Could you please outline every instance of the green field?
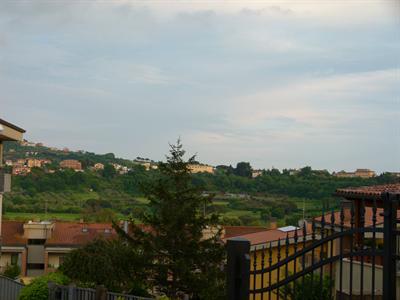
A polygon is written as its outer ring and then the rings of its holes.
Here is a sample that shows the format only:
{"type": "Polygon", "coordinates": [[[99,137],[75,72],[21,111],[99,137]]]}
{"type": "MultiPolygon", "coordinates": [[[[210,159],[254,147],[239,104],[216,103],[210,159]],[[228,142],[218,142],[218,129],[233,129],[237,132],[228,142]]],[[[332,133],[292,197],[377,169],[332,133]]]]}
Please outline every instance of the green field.
{"type": "Polygon", "coordinates": [[[64,213],[51,213],[47,214],[43,213],[33,213],[13,212],[9,212],[4,214],[3,218],[6,220],[18,220],[22,221],[35,220],[50,220],[71,221],[75,221],[80,220],[81,216],[81,214],[64,213]]]}

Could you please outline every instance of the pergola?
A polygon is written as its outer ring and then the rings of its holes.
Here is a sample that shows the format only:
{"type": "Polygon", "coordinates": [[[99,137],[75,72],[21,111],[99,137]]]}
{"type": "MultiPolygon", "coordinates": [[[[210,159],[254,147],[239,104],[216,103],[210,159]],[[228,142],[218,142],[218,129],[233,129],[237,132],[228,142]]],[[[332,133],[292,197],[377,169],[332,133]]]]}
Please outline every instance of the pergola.
{"type": "MultiPolygon", "coordinates": [[[[398,210],[399,208],[396,202],[391,200],[395,198],[399,199],[400,191],[400,181],[399,183],[389,184],[370,186],[365,186],[359,187],[338,189],[335,194],[335,195],[343,198],[353,203],[354,211],[354,227],[359,228],[363,227],[362,220],[363,213],[362,211],[363,207],[369,207],[384,208],[389,205],[394,205],[393,209],[398,210]]],[[[356,235],[356,243],[359,243],[361,239],[361,232],[356,235]]]]}

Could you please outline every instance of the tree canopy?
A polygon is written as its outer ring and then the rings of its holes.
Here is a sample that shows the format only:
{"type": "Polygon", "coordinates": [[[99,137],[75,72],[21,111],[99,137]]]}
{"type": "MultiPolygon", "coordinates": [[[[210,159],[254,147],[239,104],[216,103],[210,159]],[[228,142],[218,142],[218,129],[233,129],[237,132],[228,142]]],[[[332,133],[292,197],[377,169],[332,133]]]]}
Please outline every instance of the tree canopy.
{"type": "Polygon", "coordinates": [[[143,246],[143,252],[151,254],[150,266],[152,281],[157,289],[163,292],[169,297],[175,299],[179,293],[184,293],[189,295],[191,299],[222,299],[224,295],[224,274],[222,268],[225,252],[220,237],[220,231],[215,227],[218,222],[218,217],[213,214],[206,216],[202,214],[204,206],[210,199],[203,197],[200,189],[192,184],[191,176],[188,165],[194,161],[194,157],[184,160],[185,153],[179,140],[176,145],[171,145],[171,150],[166,163],[159,163],[159,176],[145,187],[144,193],[150,201],[148,211],[138,217],[144,226],[138,226],[132,223],[134,230],[132,235],[127,235],[120,229],[119,234],[131,244],[143,246]]]}

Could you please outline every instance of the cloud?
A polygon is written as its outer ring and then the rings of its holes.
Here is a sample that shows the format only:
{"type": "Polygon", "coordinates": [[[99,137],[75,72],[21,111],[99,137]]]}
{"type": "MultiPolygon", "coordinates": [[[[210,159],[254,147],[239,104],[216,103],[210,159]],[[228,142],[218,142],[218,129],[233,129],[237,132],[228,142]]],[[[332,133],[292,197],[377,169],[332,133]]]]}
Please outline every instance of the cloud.
{"type": "Polygon", "coordinates": [[[400,163],[395,155],[400,147],[396,132],[399,107],[398,53],[400,49],[398,18],[392,9],[396,4],[389,1],[360,2],[356,1],[322,1],[316,3],[285,1],[189,1],[131,1],[49,2],[35,1],[13,2],[0,2],[0,80],[2,117],[22,125],[28,129],[27,137],[58,145],[101,152],[112,152],[129,157],[144,156],[162,160],[168,141],[174,141],[180,134],[192,152],[197,152],[204,161],[214,163],[234,163],[239,160],[249,160],[259,167],[277,166],[292,167],[307,164],[335,169],[365,166],[383,170],[400,163]],[[384,145],[391,139],[395,146],[377,150],[377,141],[384,145]]]}

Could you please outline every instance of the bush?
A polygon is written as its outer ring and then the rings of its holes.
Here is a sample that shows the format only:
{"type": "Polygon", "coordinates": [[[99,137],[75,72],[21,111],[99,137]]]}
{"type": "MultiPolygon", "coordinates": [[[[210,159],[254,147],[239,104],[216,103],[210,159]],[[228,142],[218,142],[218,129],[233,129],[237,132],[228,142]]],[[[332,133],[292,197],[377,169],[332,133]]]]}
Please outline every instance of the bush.
{"type": "Polygon", "coordinates": [[[48,282],[52,281],[57,284],[66,285],[70,282],[69,278],[64,275],[60,273],[49,273],[49,274],[41,276],[35,279],[28,285],[23,288],[19,296],[18,300],[47,300],[49,296],[48,295],[48,282]]]}
{"type": "Polygon", "coordinates": [[[20,269],[18,265],[11,265],[7,264],[5,271],[4,270],[3,275],[7,277],[12,279],[16,279],[20,274],[20,269]]]}

